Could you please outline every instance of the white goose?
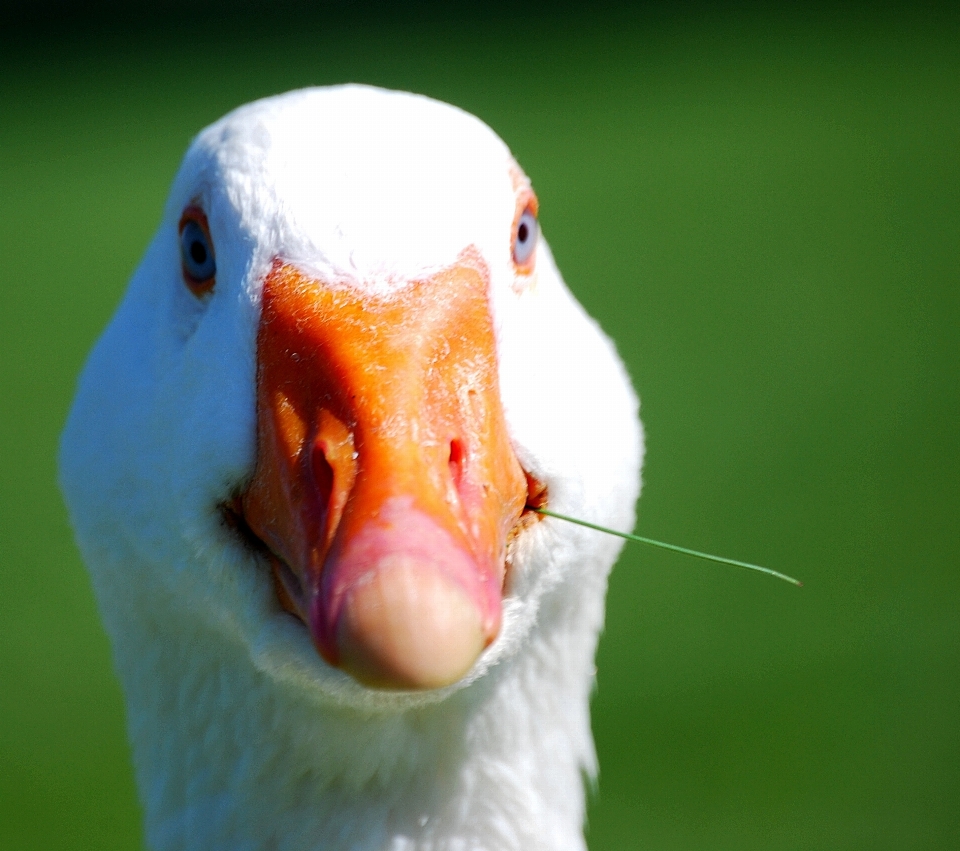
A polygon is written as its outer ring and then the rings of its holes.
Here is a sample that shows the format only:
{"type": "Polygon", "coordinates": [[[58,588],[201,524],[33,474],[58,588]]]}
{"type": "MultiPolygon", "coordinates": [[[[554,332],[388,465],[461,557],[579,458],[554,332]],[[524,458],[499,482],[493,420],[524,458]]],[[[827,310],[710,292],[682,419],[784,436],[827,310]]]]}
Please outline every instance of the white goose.
{"type": "Polygon", "coordinates": [[[537,199],[503,142],[475,117],[423,97],[354,86],[298,91],[242,107],[200,133],[175,179],[162,223],[113,320],[90,357],[61,443],[61,478],[77,538],[91,572],[127,701],[129,729],[151,848],[304,851],[308,849],[583,849],[584,777],[596,770],[588,708],[608,572],[619,551],[619,540],[528,511],[535,503],[625,531],[632,525],[642,447],[635,396],[612,346],[567,291],[537,227],[537,199]]]}

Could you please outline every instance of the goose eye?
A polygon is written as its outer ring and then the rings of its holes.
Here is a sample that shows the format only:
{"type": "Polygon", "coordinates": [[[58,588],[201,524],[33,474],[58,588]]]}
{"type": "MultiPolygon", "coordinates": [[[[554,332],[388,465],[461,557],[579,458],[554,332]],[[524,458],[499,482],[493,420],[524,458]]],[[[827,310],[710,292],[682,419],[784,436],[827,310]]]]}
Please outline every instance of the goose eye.
{"type": "Polygon", "coordinates": [[[212,290],[215,283],[216,265],[214,251],[205,214],[197,208],[187,208],[182,216],[179,229],[180,237],[180,248],[183,276],[186,284],[196,296],[200,296],[212,290]]]}
{"type": "Polygon", "coordinates": [[[533,211],[528,207],[521,215],[516,225],[513,243],[513,260],[519,267],[531,265],[538,238],[539,227],[537,218],[533,211]]]}

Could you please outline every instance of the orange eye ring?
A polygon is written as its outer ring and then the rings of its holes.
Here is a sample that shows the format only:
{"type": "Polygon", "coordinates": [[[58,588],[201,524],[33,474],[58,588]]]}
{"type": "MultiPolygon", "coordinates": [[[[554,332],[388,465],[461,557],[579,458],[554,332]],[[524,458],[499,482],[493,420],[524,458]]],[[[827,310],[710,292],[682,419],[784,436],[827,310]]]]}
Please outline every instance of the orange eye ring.
{"type": "Polygon", "coordinates": [[[201,297],[213,291],[216,280],[216,263],[214,247],[206,215],[202,209],[194,204],[184,208],[179,224],[179,238],[182,274],[185,283],[195,297],[201,297]]]}
{"type": "Polygon", "coordinates": [[[536,258],[536,248],[539,236],[538,209],[538,203],[536,197],[530,192],[526,192],[519,205],[513,225],[512,240],[512,258],[517,271],[523,274],[530,274],[533,270],[536,258]]]}

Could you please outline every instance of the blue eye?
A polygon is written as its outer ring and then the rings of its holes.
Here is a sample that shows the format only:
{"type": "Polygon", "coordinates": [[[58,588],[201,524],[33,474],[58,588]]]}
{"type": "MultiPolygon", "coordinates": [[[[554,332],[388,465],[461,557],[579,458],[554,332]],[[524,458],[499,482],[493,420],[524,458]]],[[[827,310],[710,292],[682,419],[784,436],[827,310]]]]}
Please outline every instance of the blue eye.
{"type": "Polygon", "coordinates": [[[536,245],[539,231],[538,221],[533,211],[528,207],[520,216],[515,229],[513,243],[513,260],[519,266],[524,266],[531,263],[536,245]]]}
{"type": "Polygon", "coordinates": [[[183,215],[180,225],[180,249],[183,275],[186,283],[196,295],[201,295],[211,290],[215,282],[216,265],[213,247],[205,216],[200,210],[188,209],[183,215]]]}

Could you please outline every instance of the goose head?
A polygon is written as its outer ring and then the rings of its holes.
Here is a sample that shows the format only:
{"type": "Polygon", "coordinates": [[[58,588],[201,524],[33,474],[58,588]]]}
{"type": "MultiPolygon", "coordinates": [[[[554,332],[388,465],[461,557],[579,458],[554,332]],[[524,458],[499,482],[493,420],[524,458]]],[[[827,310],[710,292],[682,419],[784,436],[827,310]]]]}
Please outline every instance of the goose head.
{"type": "Polygon", "coordinates": [[[356,86],[296,91],[241,107],[202,132],[191,145],[174,182],[162,222],[115,316],[88,359],[61,444],[61,480],[81,551],[89,567],[127,701],[129,725],[150,840],[156,848],[303,848],[578,847],[583,808],[580,774],[594,770],[587,707],[607,576],[620,548],[615,539],[533,513],[541,505],[626,532],[632,525],[642,447],[635,397],[614,348],[567,290],[539,230],[537,197],[504,143],[476,117],[424,97],[356,86]]]}

